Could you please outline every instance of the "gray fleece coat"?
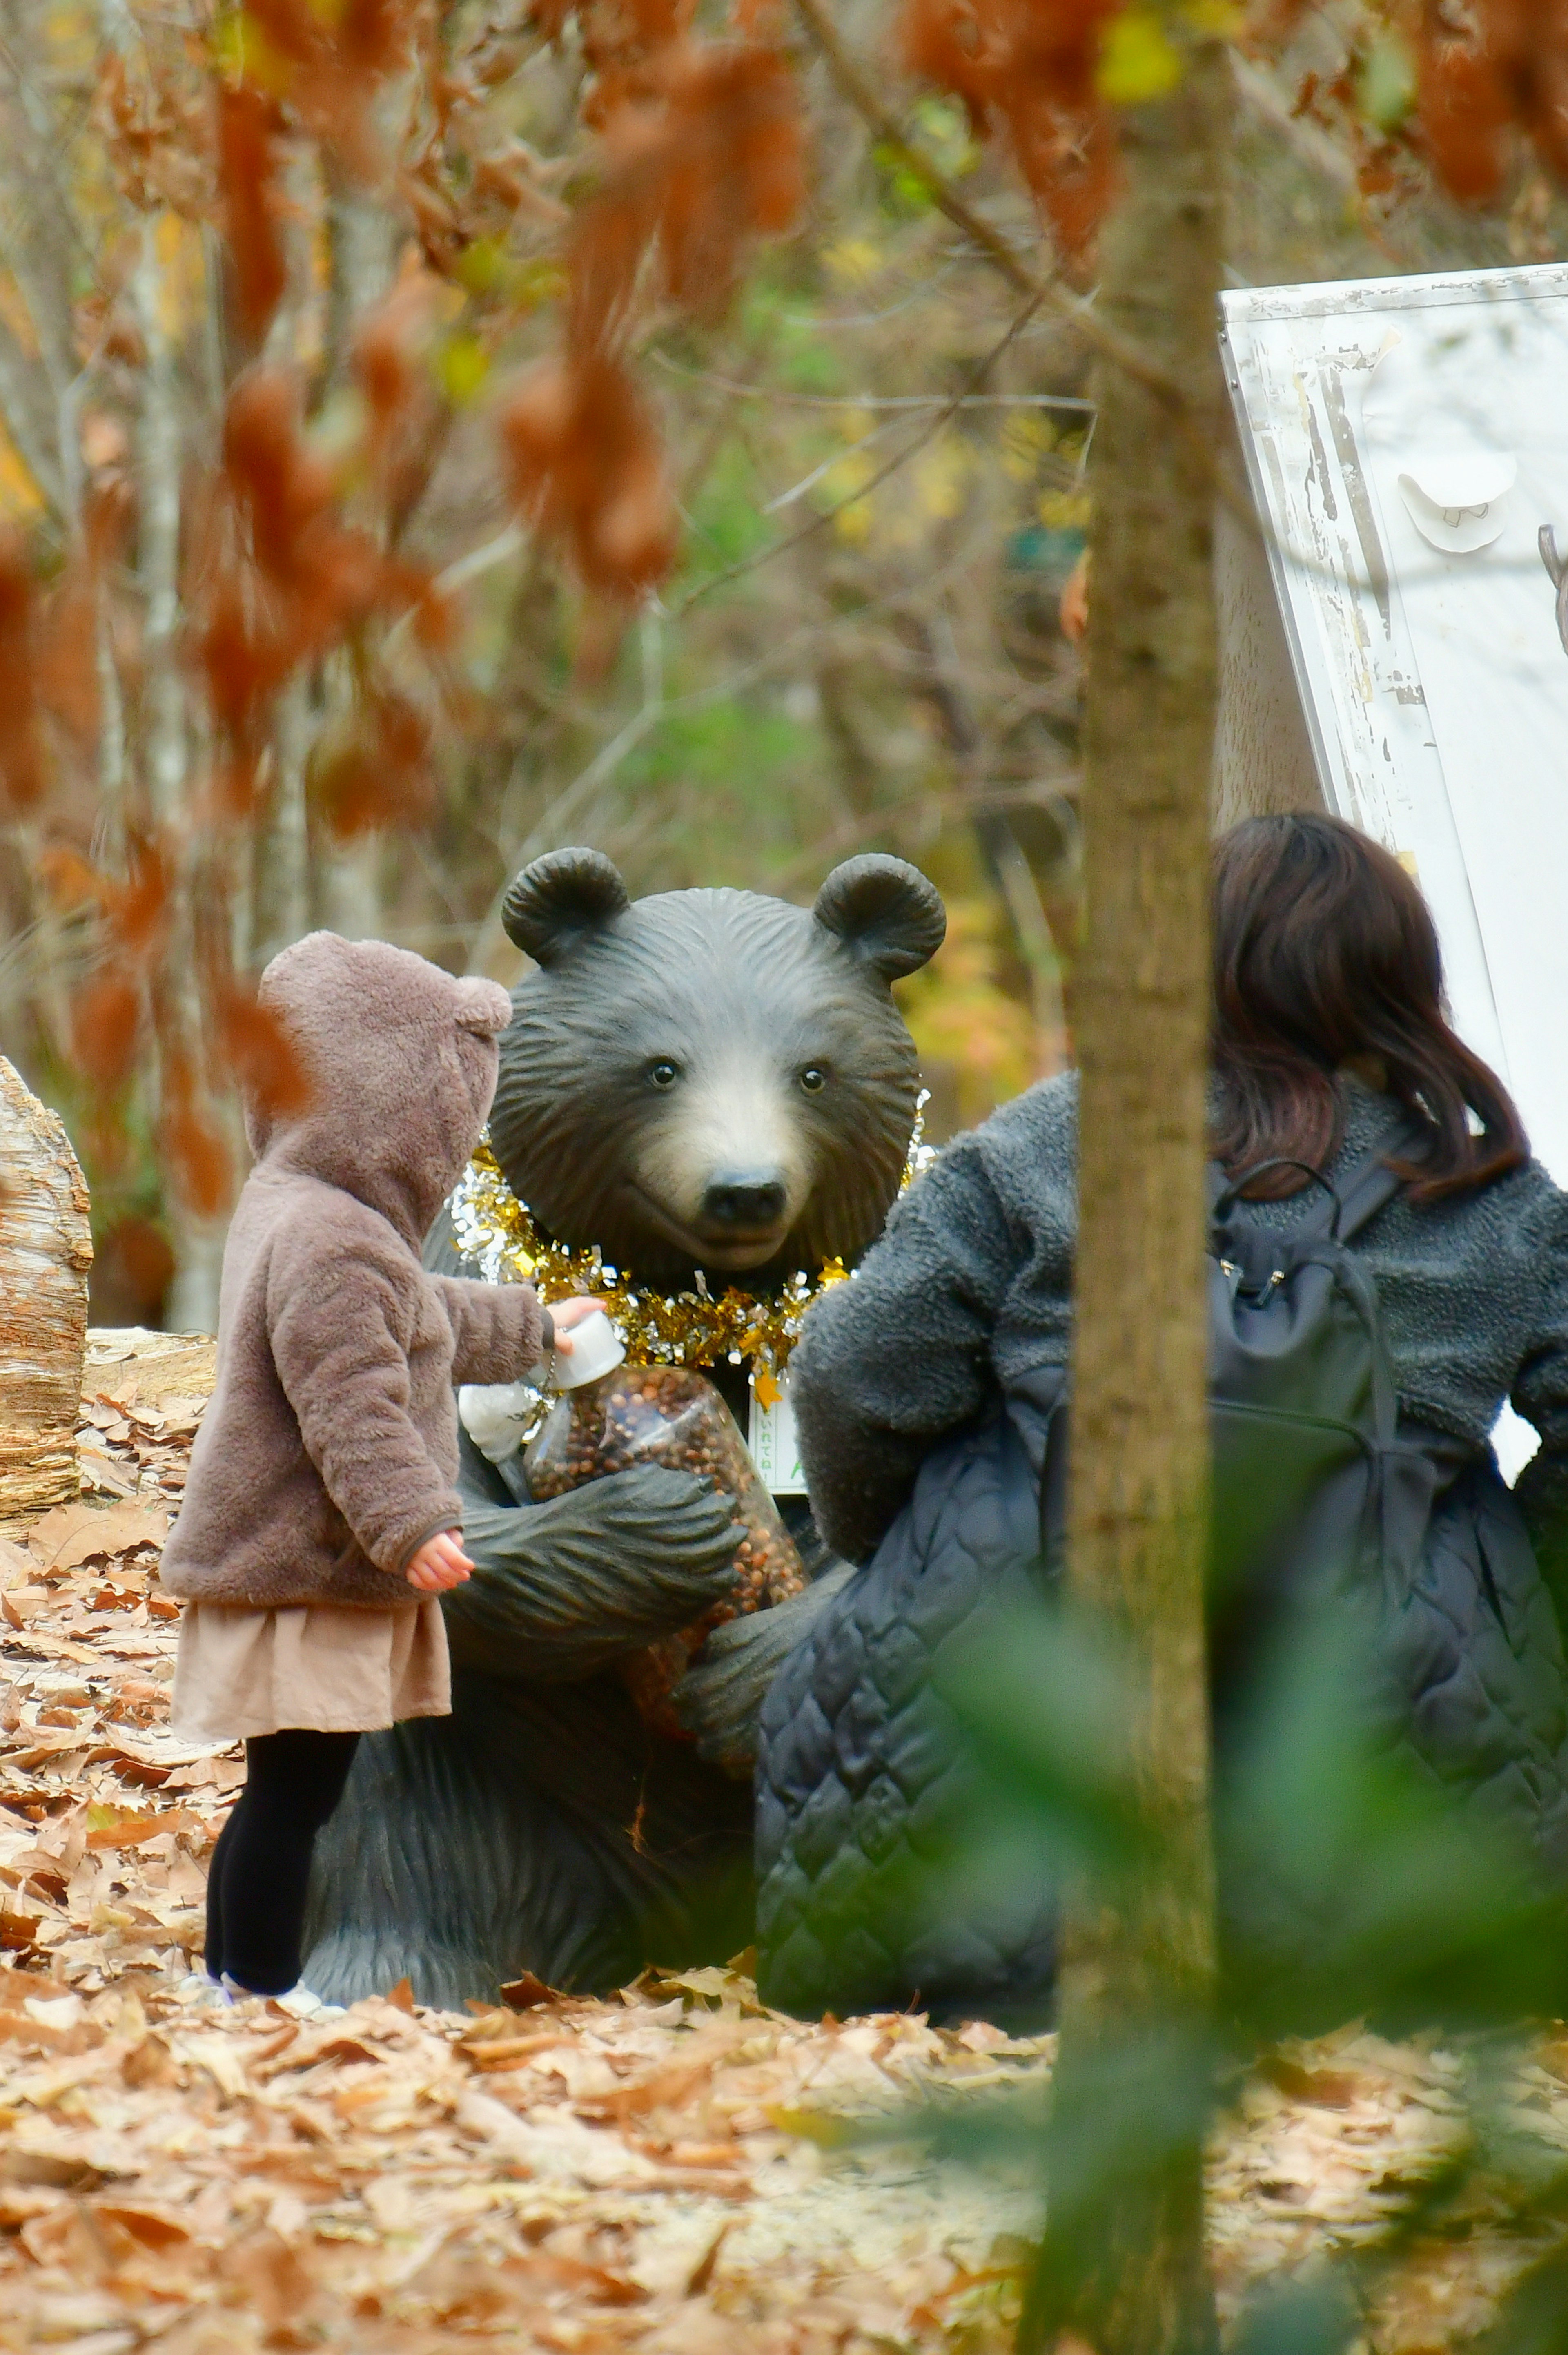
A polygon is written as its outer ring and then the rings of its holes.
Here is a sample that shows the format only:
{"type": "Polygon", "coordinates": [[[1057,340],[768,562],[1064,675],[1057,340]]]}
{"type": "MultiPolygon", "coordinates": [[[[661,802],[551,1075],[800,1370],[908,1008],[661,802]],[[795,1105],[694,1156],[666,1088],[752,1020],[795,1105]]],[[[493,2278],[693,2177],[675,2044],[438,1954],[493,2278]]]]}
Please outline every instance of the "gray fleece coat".
{"type": "MultiPolygon", "coordinates": [[[[952,1144],[896,1206],[853,1283],[829,1291],[812,1309],[791,1366],[791,1385],[814,1518],[827,1543],[851,1561],[869,1556],[912,1491],[919,1466],[934,1447],[1042,1369],[1067,1369],[1071,1342],[1072,1259],[1076,1232],[1077,1078],[1070,1074],[1038,1084],[952,1144]]],[[[1520,1480],[1517,1493],[1542,1561],[1568,1603],[1568,1562],[1559,1566],[1568,1531],[1568,1198],[1533,1161],[1489,1186],[1423,1205],[1400,1195],[1375,1217],[1353,1244],[1375,1279],[1402,1411],[1481,1449],[1506,1398],[1540,1434],[1541,1449],[1520,1480]]],[[[1338,1182],[1397,1135],[1403,1116],[1396,1103],[1346,1076],[1344,1139],[1328,1174],[1338,1182]]],[[[1316,1208],[1316,1188],[1280,1201],[1238,1205],[1238,1215],[1272,1228],[1289,1225],[1316,1208]]]]}
{"type": "Polygon", "coordinates": [[[162,1582],[172,1593],[206,1604],[267,1608],[327,1604],[382,1610],[419,1604],[402,1572],[429,1537],[461,1526],[454,1381],[497,1382],[517,1379],[541,1357],[547,1324],[533,1289],[433,1276],[420,1266],[420,1241],[478,1141],[496,1084],[499,1034],[511,1017],[508,995],[493,982],[454,978],[404,950],[316,932],[285,951],[266,968],[259,995],[295,1046],[314,1091],[306,1113],[277,1126],[252,1108],[247,1124],[256,1164],[239,1197],[226,1250],[220,1289],[217,1380],[193,1455],[185,1501],[163,1557],[162,1582]]]}

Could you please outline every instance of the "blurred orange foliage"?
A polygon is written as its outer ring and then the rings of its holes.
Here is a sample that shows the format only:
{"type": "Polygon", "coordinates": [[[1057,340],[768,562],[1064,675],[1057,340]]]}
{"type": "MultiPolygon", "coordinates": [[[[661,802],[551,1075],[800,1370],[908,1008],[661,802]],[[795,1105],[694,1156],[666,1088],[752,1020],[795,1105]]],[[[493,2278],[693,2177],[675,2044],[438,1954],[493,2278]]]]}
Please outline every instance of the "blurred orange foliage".
{"type": "Polygon", "coordinates": [[[244,1096],[272,1122],[295,1116],[308,1109],[315,1094],[313,1082],[275,1015],[257,1003],[253,988],[228,979],[218,994],[215,1028],[218,1047],[237,1073],[244,1096]]]}
{"type": "Polygon", "coordinates": [[[545,359],[526,374],[500,416],[499,428],[510,464],[513,494],[520,511],[542,537],[565,547],[585,584],[611,597],[635,597],[663,578],[674,558],[679,528],[661,442],[636,384],[617,360],[592,350],[582,357],[545,359]]]}
{"type": "Polygon", "coordinates": [[[566,549],[586,585],[609,599],[633,602],[668,574],[675,559],[679,531],[657,431],[623,357],[638,319],[662,301],[693,317],[714,317],[728,304],[747,244],[787,229],[803,200],[803,137],[794,76],[783,53],[762,40],[692,41],[690,0],[596,0],[572,10],[560,0],[536,0],[532,20],[555,39],[575,14],[593,78],[583,100],[584,119],[600,132],[605,169],[596,192],[576,214],[567,244],[569,288],[564,355],[525,377],[501,419],[519,508],[535,531],[566,549]]]}
{"type": "Polygon", "coordinates": [[[136,983],[122,973],[107,973],[90,980],[77,994],[72,1009],[72,1045],[76,1062],[95,1085],[111,1093],[127,1081],[133,1068],[141,1018],[141,994],[136,983]]]}
{"type": "Polygon", "coordinates": [[[0,671],[6,684],[0,700],[0,787],[12,812],[29,810],[42,799],[47,780],[37,691],[38,594],[27,536],[14,527],[0,531],[0,671]]]}
{"type": "Polygon", "coordinates": [[[910,71],[962,100],[977,136],[1003,126],[1019,168],[1067,258],[1086,249],[1115,191],[1114,119],[1095,85],[1100,42],[1107,23],[1118,14],[1121,0],[906,0],[899,35],[904,61],[910,71]]]}
{"type": "Polygon", "coordinates": [[[1479,0],[1461,16],[1436,0],[1425,0],[1414,29],[1418,68],[1418,109],[1423,139],[1435,167],[1455,196],[1471,203],[1490,202],[1501,194],[1510,158],[1507,127],[1515,123],[1531,144],[1542,167],[1560,184],[1568,184],[1568,0],[1479,0]]]}
{"type": "Polygon", "coordinates": [[[249,84],[220,90],[217,101],[217,180],[221,218],[237,322],[254,348],[261,342],[281,299],[288,280],[281,229],[282,197],[278,185],[283,123],[277,99],[249,84]]]}

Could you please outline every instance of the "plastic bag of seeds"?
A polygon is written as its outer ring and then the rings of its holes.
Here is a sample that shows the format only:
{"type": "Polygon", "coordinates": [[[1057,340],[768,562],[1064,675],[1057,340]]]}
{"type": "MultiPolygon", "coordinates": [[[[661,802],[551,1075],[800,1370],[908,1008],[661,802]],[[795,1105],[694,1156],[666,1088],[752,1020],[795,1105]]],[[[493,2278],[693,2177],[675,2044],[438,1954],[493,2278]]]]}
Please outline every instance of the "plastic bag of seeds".
{"type": "Polygon", "coordinates": [[[713,1627],[733,1617],[771,1606],[802,1592],[805,1582],[799,1556],[758,1476],[737,1425],[714,1386],[702,1375],[683,1367],[630,1365],[609,1319],[600,1314],[574,1327],[572,1355],[552,1359],[549,1380],[558,1394],[523,1459],[531,1495],[543,1501],[593,1480],[652,1462],[704,1477],[729,1494],[746,1531],[736,1554],[736,1583],[728,1596],[689,1627],[648,1647],[625,1664],[624,1678],[647,1724],[673,1738],[688,1739],[669,1705],[669,1695],[713,1627]]]}

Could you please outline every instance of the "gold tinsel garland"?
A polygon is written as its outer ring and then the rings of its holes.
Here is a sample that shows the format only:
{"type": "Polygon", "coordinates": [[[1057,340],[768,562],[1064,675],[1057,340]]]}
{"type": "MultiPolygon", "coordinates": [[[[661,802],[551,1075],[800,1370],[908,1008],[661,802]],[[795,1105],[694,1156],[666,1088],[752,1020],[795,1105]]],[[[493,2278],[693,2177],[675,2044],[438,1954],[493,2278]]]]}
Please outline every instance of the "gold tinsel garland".
{"type": "MultiPolygon", "coordinates": [[[[752,1361],[757,1396],[765,1407],[777,1402],[781,1377],[809,1308],[822,1292],[849,1275],[841,1260],[830,1259],[812,1275],[797,1271],[774,1295],[761,1298],[732,1286],[715,1295],[699,1271],[694,1289],[666,1294],[635,1284],[631,1273],[605,1262],[597,1247],[570,1248],[540,1233],[530,1212],[510,1188],[485,1137],[448,1203],[457,1245],[490,1282],[532,1282],[546,1303],[579,1293],[601,1296],[633,1363],[702,1366],[752,1361]]],[[[902,1183],[906,1186],[936,1156],[921,1144],[923,1092],[902,1183]]]]}

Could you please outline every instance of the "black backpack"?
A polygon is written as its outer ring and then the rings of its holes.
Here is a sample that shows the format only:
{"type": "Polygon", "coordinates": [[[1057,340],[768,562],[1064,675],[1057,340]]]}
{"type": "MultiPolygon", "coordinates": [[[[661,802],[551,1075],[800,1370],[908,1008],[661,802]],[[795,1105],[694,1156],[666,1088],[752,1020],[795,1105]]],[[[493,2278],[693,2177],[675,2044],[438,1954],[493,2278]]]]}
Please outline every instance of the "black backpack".
{"type": "Polygon", "coordinates": [[[1310,1165],[1281,1159],[1264,1162],[1234,1181],[1211,1166],[1208,1257],[1209,1363],[1213,1471],[1210,1557],[1211,1637],[1217,1703],[1234,1671],[1287,1612],[1337,1586],[1382,1584],[1391,1556],[1406,1561],[1447,1465],[1421,1476],[1422,1449],[1403,1432],[1374,1280],[1350,1243],[1402,1188],[1382,1149],[1354,1171],[1341,1189],[1310,1165]],[[1260,1176],[1283,1167],[1302,1168],[1323,1198],[1316,1214],[1278,1230],[1234,1216],[1245,1188],[1260,1176]]]}
{"type": "MultiPolygon", "coordinates": [[[[1244,1618],[1255,1633],[1285,1589],[1299,1585],[1308,1572],[1353,1578],[1377,1572],[1392,1532],[1385,1526],[1390,1508],[1404,1502],[1412,1432],[1402,1427],[1374,1280],[1349,1244],[1403,1186],[1383,1156],[1406,1142],[1402,1136],[1359,1166],[1341,1188],[1311,1165],[1286,1158],[1266,1160],[1231,1181],[1218,1164],[1210,1165],[1208,1253],[1209,1385],[1213,1455],[1210,1583],[1218,1627],[1238,1635],[1244,1618]],[[1245,1188],[1281,1167],[1302,1169],[1323,1196],[1319,1211],[1282,1230],[1234,1219],[1245,1188]]],[[[1066,1400],[1054,1414],[1041,1488],[1042,1550],[1050,1572],[1060,1570],[1065,1540],[1066,1400]]],[[[1396,1543],[1403,1552],[1414,1533],[1403,1511],[1396,1543]]]]}

